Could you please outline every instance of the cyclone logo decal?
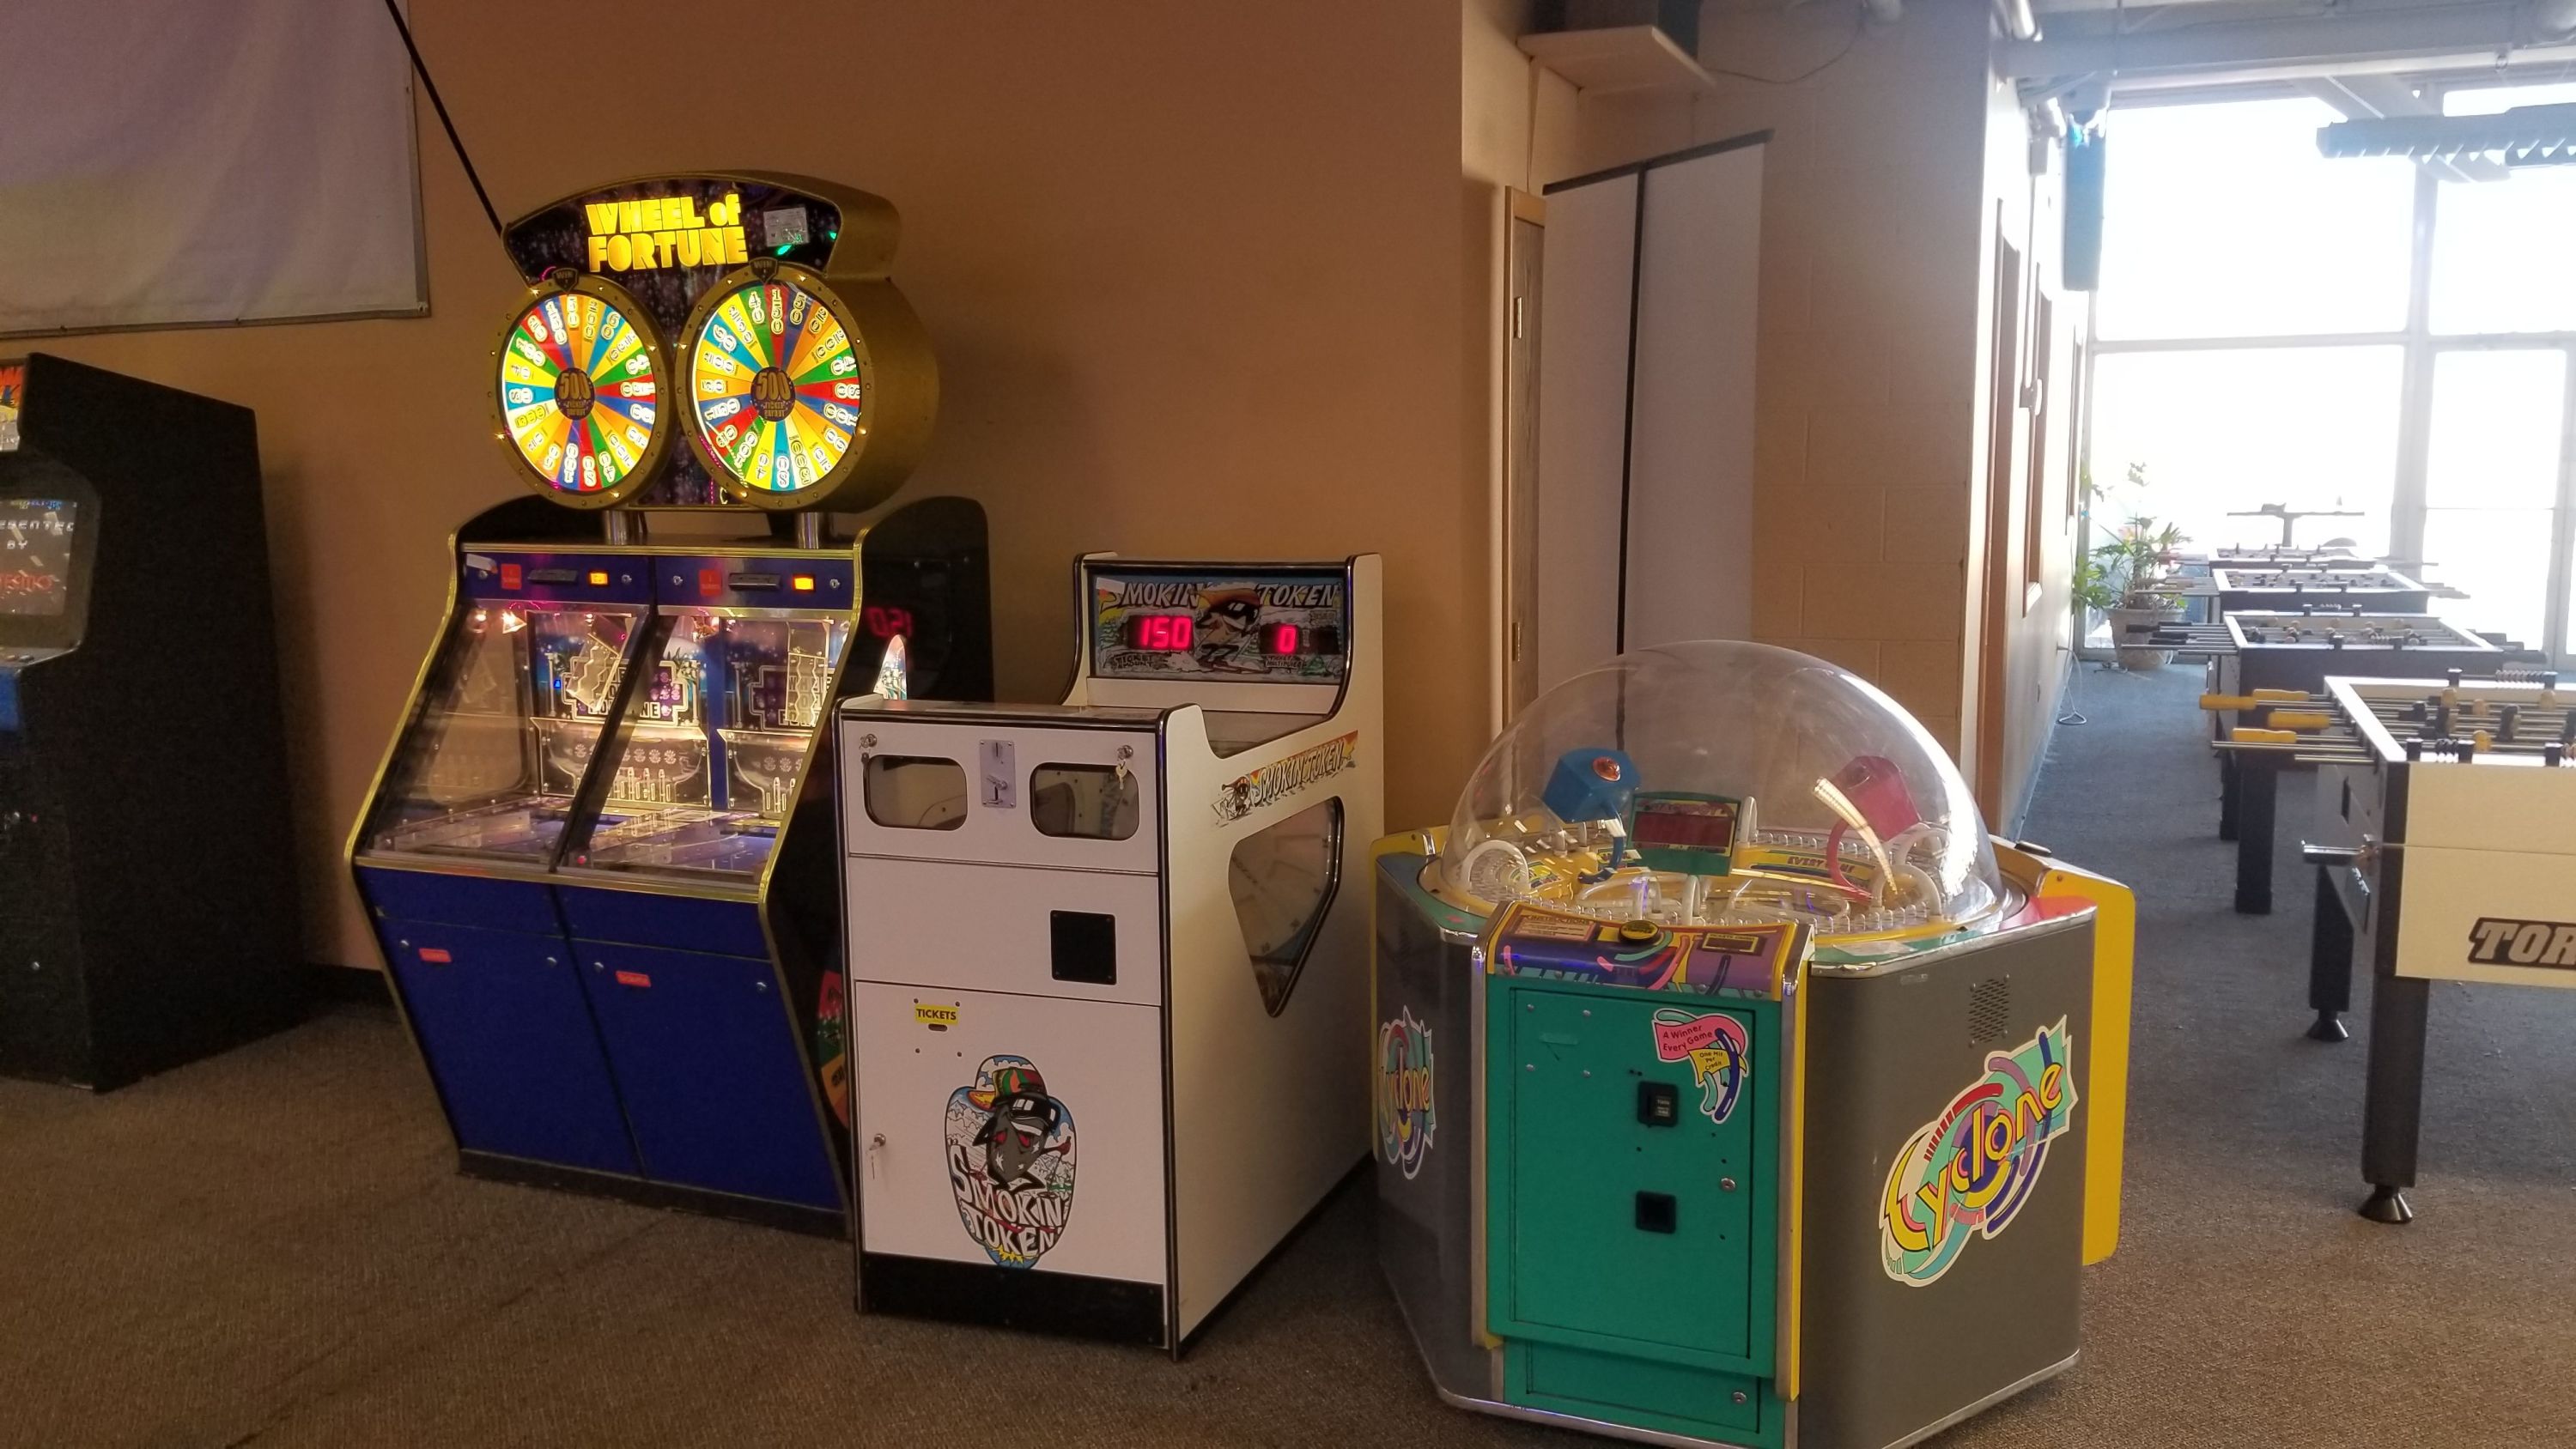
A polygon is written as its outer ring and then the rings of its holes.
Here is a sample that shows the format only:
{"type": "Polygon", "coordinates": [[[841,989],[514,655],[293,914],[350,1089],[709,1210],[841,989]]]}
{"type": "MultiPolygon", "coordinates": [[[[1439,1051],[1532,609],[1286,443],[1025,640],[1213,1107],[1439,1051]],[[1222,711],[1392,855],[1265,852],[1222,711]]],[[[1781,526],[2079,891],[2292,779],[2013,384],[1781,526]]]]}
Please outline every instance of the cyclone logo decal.
{"type": "Polygon", "coordinates": [[[2070,1129],[2077,1095],[2072,1073],[2072,1042],[2065,1018],[2017,1048],[1988,1053],[1985,1074],[1911,1137],[1892,1165],[1880,1211],[1883,1266],[1890,1277],[1909,1286],[1929,1286],[1950,1269],[1972,1237],[1995,1238],[2008,1228],[2029,1201],[2044,1171],[2050,1143],[2070,1129]]]}
{"type": "Polygon", "coordinates": [[[1432,1147],[1435,1127],[1432,1031],[1401,1007],[1399,1017],[1384,1024],[1379,1035],[1375,1120],[1380,1154],[1407,1179],[1415,1177],[1432,1147]]]}

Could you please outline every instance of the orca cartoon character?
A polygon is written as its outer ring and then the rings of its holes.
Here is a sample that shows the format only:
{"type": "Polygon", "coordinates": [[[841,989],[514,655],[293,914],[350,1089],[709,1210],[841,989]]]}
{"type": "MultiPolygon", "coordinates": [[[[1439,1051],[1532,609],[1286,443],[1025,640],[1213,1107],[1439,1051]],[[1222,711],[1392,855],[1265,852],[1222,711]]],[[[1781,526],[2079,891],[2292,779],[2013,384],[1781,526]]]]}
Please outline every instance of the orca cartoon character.
{"type": "Polygon", "coordinates": [[[1076,1152],[1075,1127],[1070,1109],[1050,1092],[1035,1063],[1019,1055],[996,1055],[983,1060],[972,1083],[953,1092],[947,1105],[945,1128],[950,1182],[962,1223],[971,1239],[1000,1267],[1030,1268],[1055,1245],[1068,1225],[1074,1195],[1076,1152]]]}

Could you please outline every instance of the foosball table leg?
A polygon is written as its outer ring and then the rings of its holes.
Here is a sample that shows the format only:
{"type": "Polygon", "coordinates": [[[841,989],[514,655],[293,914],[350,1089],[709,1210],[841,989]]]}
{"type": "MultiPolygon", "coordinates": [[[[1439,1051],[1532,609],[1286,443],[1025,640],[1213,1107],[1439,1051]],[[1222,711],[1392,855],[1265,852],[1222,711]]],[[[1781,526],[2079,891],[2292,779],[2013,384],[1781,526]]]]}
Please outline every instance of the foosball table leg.
{"type": "Polygon", "coordinates": [[[2312,934],[2312,955],[2309,986],[2309,1003],[2317,1015],[2306,1033],[2311,1039],[2328,1042],[2346,1041],[2351,1034],[2339,1017],[2349,1010],[2354,930],[2328,874],[2333,867],[2319,867],[2316,871],[2316,893],[2312,934]]]}
{"type": "Polygon", "coordinates": [[[2222,841],[2232,842],[2238,839],[2239,825],[2238,816],[2240,768],[2232,753],[2220,752],[2220,812],[2217,837],[2222,841]]]}
{"type": "Polygon", "coordinates": [[[2395,1225],[2409,1222],[2414,1215],[2404,1193],[2416,1180],[2430,987],[2426,978],[2398,976],[2395,971],[2395,925],[2391,906],[2402,885],[2403,861],[2383,859],[2371,909],[2379,912],[2373,964],[2370,1044],[2363,1129],[2362,1174],[2373,1190],[2359,1212],[2372,1221],[2395,1225]]]}
{"type": "Polygon", "coordinates": [[[2237,796],[2237,879],[2234,909],[2241,914],[2268,914],[2271,910],[2275,815],[2279,770],[2271,765],[2240,762],[2236,772],[2237,796]]]}

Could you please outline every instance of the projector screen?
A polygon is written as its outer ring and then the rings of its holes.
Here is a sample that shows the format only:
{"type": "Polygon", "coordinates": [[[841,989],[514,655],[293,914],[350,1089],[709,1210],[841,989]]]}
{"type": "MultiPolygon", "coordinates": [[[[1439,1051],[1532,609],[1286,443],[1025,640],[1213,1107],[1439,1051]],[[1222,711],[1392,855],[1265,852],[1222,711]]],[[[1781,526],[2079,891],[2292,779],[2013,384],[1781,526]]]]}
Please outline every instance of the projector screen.
{"type": "Polygon", "coordinates": [[[0,304],[0,335],[358,315],[415,314],[427,309],[408,57],[382,5],[359,0],[227,0],[220,4],[171,4],[164,0],[11,0],[0,28],[0,304]]]}
{"type": "Polygon", "coordinates": [[[1541,300],[1534,677],[1541,690],[1624,651],[1682,640],[1750,637],[1754,392],[1764,131],[1549,186],[1541,300]]]}

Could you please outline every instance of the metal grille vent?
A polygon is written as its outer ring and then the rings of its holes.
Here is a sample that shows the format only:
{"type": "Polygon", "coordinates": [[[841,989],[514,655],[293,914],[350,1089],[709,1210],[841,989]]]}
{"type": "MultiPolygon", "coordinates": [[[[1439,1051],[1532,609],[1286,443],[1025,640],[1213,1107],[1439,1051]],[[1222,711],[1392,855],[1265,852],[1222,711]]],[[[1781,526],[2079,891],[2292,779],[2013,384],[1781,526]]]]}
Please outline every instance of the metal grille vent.
{"type": "Polygon", "coordinates": [[[1977,982],[1970,991],[1968,1018],[1971,1045],[1986,1046],[2002,1043],[2007,1033],[2012,1015],[2008,977],[1996,977],[1977,982]]]}

